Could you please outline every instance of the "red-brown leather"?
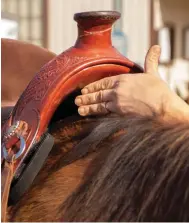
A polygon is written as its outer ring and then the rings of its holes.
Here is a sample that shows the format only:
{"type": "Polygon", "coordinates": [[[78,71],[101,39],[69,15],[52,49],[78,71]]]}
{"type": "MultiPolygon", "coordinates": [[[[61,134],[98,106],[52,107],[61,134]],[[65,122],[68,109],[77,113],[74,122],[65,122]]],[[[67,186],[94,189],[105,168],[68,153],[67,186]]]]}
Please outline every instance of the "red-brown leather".
{"type": "MultiPolygon", "coordinates": [[[[112,24],[121,16],[116,12],[88,12],[86,13],[76,14],[74,18],[78,23],[78,38],[75,45],[46,64],[32,80],[29,85],[20,98],[15,107],[11,117],[3,127],[2,132],[4,132],[14,121],[21,120],[26,121],[31,129],[30,133],[26,140],[27,144],[27,150],[20,159],[22,160],[27,153],[34,140],[37,142],[45,131],[54,113],[60,104],[66,97],[68,95],[76,89],[79,89],[87,84],[105,77],[125,73],[134,73],[143,72],[143,70],[137,65],[120,54],[111,44],[111,32],[112,24]]],[[[18,159],[15,170],[19,166],[20,162],[18,159]]],[[[72,112],[70,109],[70,116],[72,112]]]]}

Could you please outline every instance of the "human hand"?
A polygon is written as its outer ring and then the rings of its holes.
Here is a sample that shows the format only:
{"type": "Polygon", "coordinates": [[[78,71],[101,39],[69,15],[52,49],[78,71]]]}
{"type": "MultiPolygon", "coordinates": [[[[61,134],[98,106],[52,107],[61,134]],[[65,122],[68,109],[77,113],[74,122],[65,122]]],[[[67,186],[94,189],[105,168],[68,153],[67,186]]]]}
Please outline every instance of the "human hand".
{"type": "Polygon", "coordinates": [[[117,76],[109,77],[100,80],[95,82],[88,85],[82,89],[82,95],[77,97],[74,102],[79,106],[78,113],[83,116],[90,115],[105,114],[109,112],[112,112],[120,114],[125,114],[128,112],[133,112],[145,114],[152,110],[158,113],[162,111],[162,108],[166,112],[178,111],[178,107],[182,106],[188,112],[189,107],[173,92],[169,88],[167,84],[159,77],[158,70],[158,63],[160,55],[160,47],[156,45],[156,46],[151,47],[146,56],[145,63],[145,73],[135,74],[122,74],[117,76]]]}

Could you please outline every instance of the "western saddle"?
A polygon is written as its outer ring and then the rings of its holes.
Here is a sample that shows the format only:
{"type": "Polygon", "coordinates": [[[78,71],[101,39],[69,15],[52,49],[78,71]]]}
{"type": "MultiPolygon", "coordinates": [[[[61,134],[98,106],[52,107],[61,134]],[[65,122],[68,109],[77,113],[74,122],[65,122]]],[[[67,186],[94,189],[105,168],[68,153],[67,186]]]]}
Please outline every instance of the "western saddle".
{"type": "MultiPolygon", "coordinates": [[[[54,142],[53,137],[49,134],[48,129],[50,123],[58,118],[63,118],[78,112],[77,108],[74,104],[74,97],[80,93],[80,89],[87,84],[105,77],[113,75],[117,75],[123,73],[139,73],[143,72],[142,68],[121,55],[112,47],[108,47],[101,44],[92,51],[92,42],[89,40],[90,46],[86,49],[83,45],[80,49],[77,41],[75,46],[56,57],[52,54],[52,59],[43,66],[31,80],[19,99],[2,127],[2,183],[1,188],[2,192],[2,221],[6,220],[7,205],[14,205],[30,186],[41,168],[53,146],[54,142]]],[[[95,20],[104,24],[117,19],[120,15],[116,12],[109,12],[108,16],[100,12],[95,15],[95,20]]],[[[75,21],[84,19],[94,17],[94,12],[92,13],[80,13],[75,15],[75,21]]],[[[25,73],[31,69],[32,63],[37,62],[40,56],[31,59],[25,68],[25,73]]],[[[84,38],[83,41],[87,42],[84,36],[78,38],[84,38]]],[[[94,35],[99,35],[96,30],[94,35]]],[[[20,51],[21,47],[16,49],[20,51]]]]}

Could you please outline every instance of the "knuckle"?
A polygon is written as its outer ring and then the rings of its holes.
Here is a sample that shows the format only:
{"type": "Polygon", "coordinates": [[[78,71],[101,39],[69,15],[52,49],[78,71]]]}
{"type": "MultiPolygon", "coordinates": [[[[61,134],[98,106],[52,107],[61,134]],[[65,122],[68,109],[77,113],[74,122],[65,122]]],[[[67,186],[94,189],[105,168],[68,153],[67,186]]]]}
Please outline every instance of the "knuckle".
{"type": "Polygon", "coordinates": [[[113,86],[113,82],[115,82],[111,79],[113,78],[107,78],[106,83],[106,88],[111,88],[113,86]]]}
{"type": "Polygon", "coordinates": [[[154,62],[158,62],[159,54],[157,51],[152,51],[149,56],[149,61],[154,62]]]}
{"type": "Polygon", "coordinates": [[[94,114],[96,111],[94,106],[92,105],[91,105],[87,108],[89,108],[89,110],[88,114],[94,114]]]}
{"type": "Polygon", "coordinates": [[[97,83],[93,85],[93,89],[90,91],[93,92],[97,91],[100,86],[100,85],[101,84],[97,83]]]}
{"type": "Polygon", "coordinates": [[[97,112],[102,112],[102,107],[100,103],[97,107],[97,112]]]}
{"type": "Polygon", "coordinates": [[[101,89],[100,91],[96,93],[95,97],[95,101],[99,102],[103,100],[103,91],[101,89]]]}
{"type": "Polygon", "coordinates": [[[109,78],[104,78],[104,80],[102,82],[102,86],[101,87],[103,90],[107,88],[109,84],[110,81],[109,78]]]}
{"type": "Polygon", "coordinates": [[[85,104],[90,104],[92,101],[92,97],[90,96],[86,96],[85,99],[85,104]]]}
{"type": "Polygon", "coordinates": [[[103,91],[101,89],[99,92],[99,100],[102,101],[103,101],[103,91]]]}
{"type": "Polygon", "coordinates": [[[116,99],[119,98],[120,95],[122,91],[122,88],[119,86],[113,89],[113,95],[116,99]]]}
{"type": "Polygon", "coordinates": [[[85,95],[82,99],[83,104],[85,105],[89,103],[90,103],[90,96],[85,95]]]}
{"type": "Polygon", "coordinates": [[[87,99],[87,96],[86,95],[79,98],[79,100],[83,103],[81,104],[86,103],[87,99]]]}
{"type": "Polygon", "coordinates": [[[112,84],[114,88],[116,88],[120,86],[120,82],[122,82],[118,79],[119,80],[115,80],[113,84],[112,84]]]}
{"type": "Polygon", "coordinates": [[[152,62],[156,62],[157,60],[157,56],[155,55],[151,55],[149,58],[150,61],[152,62]]]}
{"type": "Polygon", "coordinates": [[[107,110],[106,109],[105,103],[102,103],[98,105],[97,108],[97,112],[102,113],[103,113],[107,110]]]}

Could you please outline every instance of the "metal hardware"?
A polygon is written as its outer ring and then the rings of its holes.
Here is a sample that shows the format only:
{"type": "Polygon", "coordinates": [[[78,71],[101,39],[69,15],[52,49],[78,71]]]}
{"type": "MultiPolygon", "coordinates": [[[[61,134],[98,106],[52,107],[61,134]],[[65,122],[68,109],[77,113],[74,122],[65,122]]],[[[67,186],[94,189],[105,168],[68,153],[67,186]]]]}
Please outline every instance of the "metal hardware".
{"type": "Polygon", "coordinates": [[[10,157],[10,153],[11,147],[16,145],[16,143],[12,144],[9,149],[8,147],[7,149],[7,143],[8,143],[15,137],[16,139],[17,137],[20,142],[20,146],[19,151],[15,154],[13,156],[13,160],[18,159],[23,153],[26,147],[25,137],[24,139],[24,137],[28,129],[28,125],[26,122],[22,121],[16,121],[8,128],[3,138],[2,149],[4,158],[9,162],[11,162],[10,157]]]}
{"type": "Polygon", "coordinates": [[[7,140],[15,134],[17,129],[18,129],[20,123],[21,122],[17,121],[11,126],[10,126],[4,136],[4,139],[7,140]]]}
{"type": "MultiPolygon", "coordinates": [[[[16,135],[20,140],[20,146],[19,150],[14,156],[14,160],[18,159],[23,153],[26,147],[26,143],[25,140],[21,135],[17,134],[16,135]]],[[[3,156],[8,162],[9,160],[9,152],[8,154],[7,149],[4,142],[2,145],[3,152],[3,156]]]]}

